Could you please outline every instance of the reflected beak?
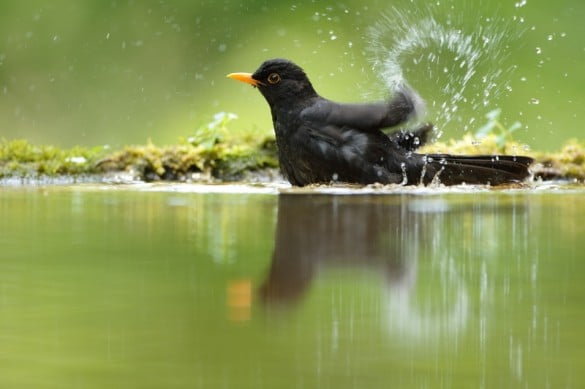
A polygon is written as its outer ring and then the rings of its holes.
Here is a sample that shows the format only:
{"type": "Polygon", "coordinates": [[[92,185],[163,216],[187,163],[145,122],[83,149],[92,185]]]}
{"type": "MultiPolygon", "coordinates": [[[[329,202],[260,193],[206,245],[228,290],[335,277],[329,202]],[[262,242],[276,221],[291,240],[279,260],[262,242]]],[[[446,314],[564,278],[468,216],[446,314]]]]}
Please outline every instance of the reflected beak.
{"type": "Polygon", "coordinates": [[[261,85],[265,85],[263,83],[253,78],[251,73],[231,73],[226,76],[229,78],[243,82],[250,84],[255,87],[257,87],[261,85]]]}

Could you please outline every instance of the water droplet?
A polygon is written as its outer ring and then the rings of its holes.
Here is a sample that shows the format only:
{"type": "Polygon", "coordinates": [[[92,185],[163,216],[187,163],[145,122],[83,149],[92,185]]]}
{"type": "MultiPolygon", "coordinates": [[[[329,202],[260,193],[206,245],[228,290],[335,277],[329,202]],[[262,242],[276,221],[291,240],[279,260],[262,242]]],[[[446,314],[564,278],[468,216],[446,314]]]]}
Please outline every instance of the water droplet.
{"type": "Polygon", "coordinates": [[[540,47],[536,47],[536,54],[539,55],[542,53],[542,49],[540,47]]]}
{"type": "Polygon", "coordinates": [[[524,21],[524,17],[519,17],[515,15],[514,14],[513,19],[514,21],[518,21],[520,23],[524,23],[525,19],[524,21]]]}
{"type": "Polygon", "coordinates": [[[517,2],[516,1],[515,6],[516,8],[520,8],[524,7],[527,3],[527,0],[521,0],[517,2]]]}
{"type": "Polygon", "coordinates": [[[530,99],[530,104],[536,105],[540,104],[540,99],[536,98],[535,99],[534,97],[530,99]]]}
{"type": "Polygon", "coordinates": [[[553,35],[551,34],[550,34],[547,36],[547,40],[550,41],[554,40],[553,39],[553,35]]]}
{"type": "Polygon", "coordinates": [[[402,171],[403,180],[401,183],[401,185],[406,185],[408,182],[408,178],[406,172],[406,165],[403,161],[400,166],[402,171]]]}

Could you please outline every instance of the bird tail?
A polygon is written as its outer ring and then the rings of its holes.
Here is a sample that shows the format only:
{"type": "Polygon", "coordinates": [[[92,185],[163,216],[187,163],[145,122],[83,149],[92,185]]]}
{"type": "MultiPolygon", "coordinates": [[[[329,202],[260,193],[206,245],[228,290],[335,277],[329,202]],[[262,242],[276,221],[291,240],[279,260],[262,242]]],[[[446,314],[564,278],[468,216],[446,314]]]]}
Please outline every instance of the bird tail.
{"type": "MultiPolygon", "coordinates": [[[[521,156],[499,155],[488,155],[466,156],[443,154],[429,154],[427,155],[422,155],[423,165],[418,179],[427,184],[434,182],[438,182],[445,185],[470,184],[482,184],[497,185],[522,182],[531,175],[529,168],[533,161],[530,157],[521,156]]],[[[412,180],[417,180],[413,176],[412,180]]]]}

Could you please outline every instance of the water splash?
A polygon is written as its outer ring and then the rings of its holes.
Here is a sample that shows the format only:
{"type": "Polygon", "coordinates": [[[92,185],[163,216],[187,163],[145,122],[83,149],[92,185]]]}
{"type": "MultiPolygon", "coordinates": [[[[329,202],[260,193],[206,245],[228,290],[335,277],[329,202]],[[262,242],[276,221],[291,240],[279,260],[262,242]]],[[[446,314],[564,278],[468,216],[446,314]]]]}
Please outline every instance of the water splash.
{"type": "Polygon", "coordinates": [[[426,98],[433,121],[441,133],[451,122],[455,122],[465,130],[477,120],[485,115],[485,111],[493,109],[492,100],[503,93],[510,93],[511,89],[507,83],[514,67],[504,65],[509,53],[507,44],[514,36],[518,36],[511,24],[501,19],[482,16],[475,17],[467,10],[456,10],[453,5],[446,11],[450,14],[445,16],[445,7],[441,8],[436,4],[403,10],[392,8],[368,31],[370,46],[370,59],[375,72],[381,76],[385,89],[397,90],[406,80],[426,98]]]}

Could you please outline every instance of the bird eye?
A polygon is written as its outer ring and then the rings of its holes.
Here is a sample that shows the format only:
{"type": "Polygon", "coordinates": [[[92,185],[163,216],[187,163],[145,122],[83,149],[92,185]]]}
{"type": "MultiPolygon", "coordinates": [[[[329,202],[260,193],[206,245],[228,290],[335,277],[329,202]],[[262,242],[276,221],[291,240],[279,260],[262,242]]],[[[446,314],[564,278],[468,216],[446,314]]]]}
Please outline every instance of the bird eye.
{"type": "Polygon", "coordinates": [[[271,73],[268,77],[267,79],[270,84],[275,84],[279,82],[280,82],[281,78],[279,74],[277,73],[271,73]]]}

